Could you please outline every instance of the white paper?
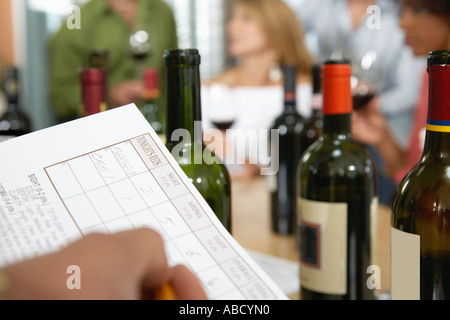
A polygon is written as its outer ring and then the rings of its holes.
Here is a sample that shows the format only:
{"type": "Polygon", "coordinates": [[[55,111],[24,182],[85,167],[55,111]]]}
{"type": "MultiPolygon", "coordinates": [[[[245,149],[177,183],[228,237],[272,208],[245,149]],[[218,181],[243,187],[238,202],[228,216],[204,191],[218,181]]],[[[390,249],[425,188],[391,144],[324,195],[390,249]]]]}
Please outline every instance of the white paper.
{"type": "Polygon", "coordinates": [[[280,288],[286,295],[293,295],[298,293],[300,288],[299,269],[299,263],[291,260],[289,260],[271,255],[252,250],[246,249],[252,259],[260,266],[280,288]]]}
{"type": "Polygon", "coordinates": [[[91,232],[113,232],[140,227],[148,227],[159,231],[164,240],[169,264],[185,264],[197,275],[211,299],[288,299],[285,295],[227,232],[208,205],[175,161],[135,105],[129,105],[29,134],[0,144],[1,163],[0,170],[0,267],[12,263],[56,250],[91,232]]]}

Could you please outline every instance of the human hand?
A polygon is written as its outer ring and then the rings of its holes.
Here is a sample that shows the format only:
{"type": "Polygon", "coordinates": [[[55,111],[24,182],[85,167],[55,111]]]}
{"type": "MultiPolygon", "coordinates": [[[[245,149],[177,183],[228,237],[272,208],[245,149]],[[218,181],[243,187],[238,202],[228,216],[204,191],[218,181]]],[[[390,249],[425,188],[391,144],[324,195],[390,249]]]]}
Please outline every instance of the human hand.
{"type": "Polygon", "coordinates": [[[158,233],[149,229],[137,229],[110,235],[98,234],[91,234],[73,243],[60,251],[25,261],[7,267],[3,270],[10,279],[10,287],[6,294],[6,299],[21,300],[70,300],[74,299],[91,300],[125,300],[149,298],[154,297],[156,290],[164,283],[168,282],[172,285],[177,299],[184,300],[208,299],[197,278],[185,266],[176,266],[172,268],[168,266],[162,239],[158,233]],[[67,285],[68,279],[71,275],[67,273],[68,266],[78,265],[79,271],[80,289],[70,290],[67,285]]]}
{"type": "Polygon", "coordinates": [[[388,132],[387,122],[384,116],[379,109],[379,105],[380,101],[378,97],[375,97],[364,107],[358,110],[355,110],[352,115],[352,134],[354,139],[360,142],[376,146],[382,143],[388,132]]]}
{"type": "Polygon", "coordinates": [[[126,81],[116,85],[110,88],[109,93],[109,100],[112,106],[121,106],[129,104],[134,103],[141,98],[144,88],[142,83],[134,80],[129,80],[131,81],[126,81]]]}

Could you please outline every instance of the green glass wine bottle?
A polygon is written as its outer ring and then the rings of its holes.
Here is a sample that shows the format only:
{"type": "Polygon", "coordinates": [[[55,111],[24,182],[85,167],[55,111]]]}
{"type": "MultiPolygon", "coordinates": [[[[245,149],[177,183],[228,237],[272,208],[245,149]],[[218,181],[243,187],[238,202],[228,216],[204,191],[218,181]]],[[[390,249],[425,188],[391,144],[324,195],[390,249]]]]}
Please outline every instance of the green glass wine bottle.
{"type": "Polygon", "coordinates": [[[297,111],[296,89],[297,83],[297,66],[287,65],[283,67],[284,83],[284,110],[273,122],[271,129],[279,131],[279,142],[277,147],[279,167],[278,171],[275,175],[267,177],[274,182],[269,184],[270,188],[271,218],[271,228],[274,233],[282,235],[290,235],[294,233],[296,222],[296,183],[295,174],[297,169],[297,165],[301,155],[300,151],[301,145],[300,138],[304,125],[304,118],[297,111]]]}
{"type": "Polygon", "coordinates": [[[313,83],[312,104],[311,102],[312,110],[312,114],[309,118],[305,120],[305,125],[302,131],[301,136],[301,149],[300,154],[303,155],[307,148],[320,138],[322,134],[323,120],[322,109],[323,99],[322,95],[321,72],[321,65],[317,65],[313,66],[312,71],[313,83]]]}
{"type": "Polygon", "coordinates": [[[299,163],[298,174],[299,189],[298,210],[300,266],[300,298],[305,300],[316,299],[340,299],[345,300],[374,299],[374,293],[367,283],[368,278],[367,270],[371,265],[371,229],[372,225],[371,220],[377,206],[376,170],[373,160],[363,147],[352,140],[351,123],[352,101],[350,79],[352,70],[347,61],[327,61],[322,68],[323,84],[323,135],[305,151],[299,163]]]}
{"type": "Polygon", "coordinates": [[[219,161],[212,161],[215,157],[212,151],[208,150],[203,141],[201,119],[200,74],[199,67],[201,58],[197,49],[175,49],[166,51],[164,55],[165,60],[167,91],[166,146],[175,158],[180,166],[210,206],[227,230],[231,233],[232,229],[231,214],[231,183],[229,174],[225,166],[219,161]]]}
{"type": "Polygon", "coordinates": [[[424,149],[422,157],[418,163],[404,178],[400,184],[393,202],[391,220],[391,298],[395,300],[399,299],[446,300],[450,299],[450,92],[448,88],[450,81],[450,50],[430,51],[428,59],[429,89],[429,97],[427,127],[424,149]]]}
{"type": "Polygon", "coordinates": [[[32,122],[29,116],[22,106],[20,99],[20,87],[19,70],[15,67],[9,66],[4,68],[3,73],[4,78],[3,89],[7,102],[7,108],[5,113],[0,118],[0,142],[2,142],[16,137],[30,133],[32,130],[32,122]]]}

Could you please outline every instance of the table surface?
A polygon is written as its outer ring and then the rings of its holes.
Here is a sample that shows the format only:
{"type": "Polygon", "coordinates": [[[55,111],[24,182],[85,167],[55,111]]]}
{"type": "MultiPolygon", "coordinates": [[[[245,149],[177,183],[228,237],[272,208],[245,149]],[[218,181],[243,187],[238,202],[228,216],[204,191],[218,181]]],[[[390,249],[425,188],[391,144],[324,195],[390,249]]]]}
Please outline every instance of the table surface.
{"type": "MultiPolygon", "coordinates": [[[[270,224],[270,194],[267,185],[266,178],[260,176],[249,179],[241,179],[233,180],[232,184],[233,222],[233,236],[244,248],[286,259],[298,262],[298,254],[296,236],[280,236],[271,231],[270,224]]],[[[376,231],[375,237],[376,241],[376,247],[373,264],[379,265],[381,272],[381,286],[380,293],[388,293],[390,285],[390,210],[388,207],[380,205],[378,208],[376,231]]],[[[299,299],[299,294],[288,295],[292,299],[299,299]]]]}

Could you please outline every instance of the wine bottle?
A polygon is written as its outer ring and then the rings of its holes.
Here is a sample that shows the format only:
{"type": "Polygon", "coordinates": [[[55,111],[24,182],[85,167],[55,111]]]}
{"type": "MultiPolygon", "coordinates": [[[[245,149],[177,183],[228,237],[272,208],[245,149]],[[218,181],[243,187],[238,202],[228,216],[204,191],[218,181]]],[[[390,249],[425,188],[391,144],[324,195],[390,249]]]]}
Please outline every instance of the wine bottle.
{"type": "Polygon", "coordinates": [[[306,119],[304,128],[301,134],[301,156],[305,152],[307,148],[320,138],[322,134],[323,123],[322,108],[323,101],[321,85],[321,65],[316,65],[312,68],[313,82],[312,107],[312,115],[307,119],[306,119]]]}
{"type": "Polygon", "coordinates": [[[86,116],[98,113],[107,110],[107,74],[106,70],[97,68],[89,68],[81,71],[80,75],[80,79],[82,87],[82,115],[86,116]]]}
{"type": "Polygon", "coordinates": [[[15,67],[9,66],[4,68],[3,73],[3,89],[6,99],[7,106],[6,111],[0,118],[0,142],[1,142],[26,134],[32,132],[32,123],[28,115],[22,108],[20,102],[20,91],[19,70],[15,67]]]}
{"type": "Polygon", "coordinates": [[[103,50],[94,50],[89,56],[89,60],[88,62],[89,68],[94,68],[108,70],[109,60],[109,51],[105,49],[103,50]]]}
{"type": "Polygon", "coordinates": [[[339,299],[343,300],[374,299],[374,294],[367,284],[368,276],[366,272],[371,265],[371,215],[375,213],[377,202],[376,169],[372,159],[365,149],[354,141],[351,134],[351,123],[352,101],[350,79],[352,71],[347,61],[327,61],[322,68],[323,84],[323,105],[324,123],[322,136],[306,150],[300,161],[298,172],[299,189],[298,209],[301,299],[339,299]]]}
{"type": "Polygon", "coordinates": [[[428,59],[429,95],[428,115],[423,155],[418,163],[404,178],[399,186],[392,205],[391,226],[391,299],[399,299],[446,300],[450,299],[450,141],[450,92],[448,88],[450,81],[450,50],[430,51],[428,59]]]}
{"type": "Polygon", "coordinates": [[[199,67],[201,58],[197,49],[189,49],[183,50],[175,49],[173,50],[166,50],[164,54],[167,86],[166,94],[167,98],[166,146],[186,174],[228,231],[232,233],[231,198],[231,184],[229,174],[225,166],[218,161],[205,161],[205,155],[210,155],[214,160],[214,155],[205,145],[203,141],[201,119],[200,74],[199,67]]]}
{"type": "Polygon", "coordinates": [[[144,116],[158,135],[162,135],[164,132],[163,121],[158,105],[158,100],[160,96],[159,76],[158,69],[154,68],[146,68],[143,73],[144,87],[143,98],[143,102],[140,109],[144,116]]]}
{"type": "Polygon", "coordinates": [[[293,234],[296,224],[296,205],[297,201],[296,192],[296,181],[295,176],[300,155],[300,137],[304,124],[304,118],[296,111],[296,89],[297,67],[293,66],[284,66],[284,110],[281,115],[276,118],[271,128],[279,132],[279,144],[271,150],[278,150],[278,172],[274,175],[268,176],[269,182],[271,205],[271,225],[272,231],[278,234],[285,235],[293,234]]]}

